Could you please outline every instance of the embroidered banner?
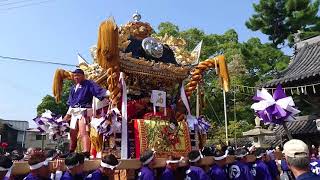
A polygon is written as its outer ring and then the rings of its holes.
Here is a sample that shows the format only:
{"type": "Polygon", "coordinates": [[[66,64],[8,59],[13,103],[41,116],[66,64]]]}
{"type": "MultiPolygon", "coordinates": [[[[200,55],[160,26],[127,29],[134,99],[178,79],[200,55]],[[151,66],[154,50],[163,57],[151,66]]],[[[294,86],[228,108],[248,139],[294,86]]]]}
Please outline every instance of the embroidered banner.
{"type": "Polygon", "coordinates": [[[167,158],[170,155],[175,155],[186,156],[191,149],[191,145],[189,132],[187,122],[179,122],[177,126],[173,124],[171,124],[167,121],[159,120],[146,120],[140,119],[138,120],[134,120],[135,139],[136,151],[136,157],[139,158],[141,153],[148,149],[154,149],[157,153],[156,157],[163,157],[167,158]]]}

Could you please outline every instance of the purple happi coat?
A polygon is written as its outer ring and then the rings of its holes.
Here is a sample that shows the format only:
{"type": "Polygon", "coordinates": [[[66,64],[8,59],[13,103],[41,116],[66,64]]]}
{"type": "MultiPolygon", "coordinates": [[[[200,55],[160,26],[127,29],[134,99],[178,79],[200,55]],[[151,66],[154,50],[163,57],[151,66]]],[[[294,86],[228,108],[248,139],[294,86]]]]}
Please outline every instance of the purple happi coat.
{"type": "Polygon", "coordinates": [[[267,167],[268,165],[269,171],[273,179],[277,179],[275,178],[278,177],[280,174],[278,170],[278,168],[275,160],[271,160],[267,162],[266,163],[267,167]]]}
{"type": "Polygon", "coordinates": [[[191,180],[209,180],[209,177],[202,168],[195,166],[190,166],[190,167],[186,172],[186,177],[187,175],[186,179],[191,180]]]}
{"type": "Polygon", "coordinates": [[[229,179],[232,180],[253,180],[254,178],[252,174],[248,165],[247,164],[240,161],[236,161],[235,164],[231,165],[229,168],[229,179]]]}
{"type": "Polygon", "coordinates": [[[256,169],[256,175],[255,179],[258,180],[272,180],[272,177],[269,170],[268,166],[261,160],[257,160],[256,163],[257,164],[256,169]]]}
{"type": "Polygon", "coordinates": [[[138,179],[141,180],[154,180],[155,178],[155,176],[153,170],[151,169],[147,166],[143,166],[140,171],[138,175],[138,179]]]}
{"type": "Polygon", "coordinates": [[[96,170],[92,173],[88,175],[85,179],[86,180],[106,180],[110,179],[108,177],[103,175],[103,173],[99,170],[101,169],[98,169],[96,170]]]}
{"type": "Polygon", "coordinates": [[[163,173],[162,172],[161,180],[175,180],[176,179],[172,170],[168,168],[167,167],[163,173]]]}
{"type": "Polygon", "coordinates": [[[60,180],[75,180],[76,178],[76,176],[74,176],[68,171],[67,171],[63,173],[63,175],[60,180]]]}
{"type": "Polygon", "coordinates": [[[22,180],[50,180],[50,178],[42,178],[35,176],[31,173],[30,173],[22,180]]]}
{"type": "Polygon", "coordinates": [[[225,172],[223,168],[216,164],[214,164],[211,168],[209,172],[209,174],[208,172],[210,178],[216,180],[227,180],[228,178],[227,179],[227,174],[225,172]]]}
{"type": "Polygon", "coordinates": [[[88,80],[84,80],[80,85],[76,91],[75,90],[76,86],[72,86],[71,90],[70,88],[69,98],[67,102],[68,105],[73,108],[79,107],[84,108],[90,108],[92,105],[92,100],[94,96],[100,100],[102,100],[105,96],[106,98],[106,90],[100,87],[99,85],[92,81],[88,80]]]}

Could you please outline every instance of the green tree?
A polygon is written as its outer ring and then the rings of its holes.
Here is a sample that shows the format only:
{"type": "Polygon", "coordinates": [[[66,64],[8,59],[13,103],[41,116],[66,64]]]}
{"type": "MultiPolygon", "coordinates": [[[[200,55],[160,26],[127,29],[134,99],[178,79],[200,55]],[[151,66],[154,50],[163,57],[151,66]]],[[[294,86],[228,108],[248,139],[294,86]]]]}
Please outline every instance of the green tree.
{"type": "Polygon", "coordinates": [[[302,38],[306,38],[320,33],[320,20],[317,14],[319,9],[319,5],[320,1],[318,0],[313,1],[309,0],[260,0],[258,4],[252,4],[255,12],[249,19],[246,23],[246,26],[250,29],[254,31],[260,31],[264,34],[268,35],[269,40],[272,41],[273,47],[278,47],[278,45],[283,44],[288,40],[290,45],[293,45],[294,35],[299,30],[303,31],[302,38]]]}
{"type": "Polygon", "coordinates": [[[179,34],[179,30],[178,26],[175,25],[170,22],[163,22],[161,23],[160,23],[158,27],[159,33],[157,33],[158,35],[163,36],[166,34],[172,36],[177,37],[179,34]]]}
{"type": "MultiPolygon", "coordinates": [[[[236,31],[231,29],[222,34],[207,34],[203,31],[197,28],[191,28],[183,31],[178,31],[177,37],[181,37],[185,39],[187,43],[187,49],[191,50],[196,46],[199,41],[203,40],[203,44],[201,54],[200,61],[208,58],[212,55],[224,54],[227,60],[231,82],[231,89],[230,93],[227,93],[227,106],[228,112],[229,128],[234,129],[234,124],[241,122],[245,122],[248,124],[253,124],[254,120],[254,114],[250,107],[252,103],[251,98],[254,94],[245,94],[237,92],[234,87],[237,85],[245,85],[254,86],[269,78],[287,66],[289,58],[280,51],[269,44],[262,44],[258,38],[253,38],[241,44],[238,39],[238,35],[236,31]],[[234,116],[234,112],[236,112],[236,116],[234,116]]],[[[214,69],[204,74],[204,80],[200,87],[202,92],[204,93],[204,105],[202,110],[202,114],[206,115],[213,124],[215,132],[211,137],[220,137],[220,139],[225,139],[224,128],[224,120],[223,97],[221,88],[214,69]]],[[[158,30],[158,34],[163,35],[167,32],[171,32],[171,27],[177,27],[170,23],[172,26],[166,26],[170,29],[163,28],[158,30]]],[[[190,104],[194,114],[195,111],[195,97],[192,95],[190,104]]],[[[235,133],[240,135],[244,129],[239,128],[239,132],[234,132],[231,130],[229,132],[232,137],[235,133]]],[[[254,126],[246,126],[250,128],[254,126]]]]}
{"type": "Polygon", "coordinates": [[[40,115],[47,109],[56,114],[63,115],[65,115],[68,109],[67,102],[69,94],[70,89],[72,85],[72,82],[70,81],[64,81],[62,94],[61,101],[58,103],[57,104],[54,97],[50,95],[46,95],[42,100],[42,102],[38,105],[37,110],[37,114],[40,115]]]}
{"type": "Polygon", "coordinates": [[[241,52],[244,57],[244,63],[247,69],[248,76],[252,79],[249,80],[251,86],[257,85],[258,83],[265,82],[270,79],[279,72],[285,69],[289,62],[290,58],[283,53],[283,52],[276,49],[270,44],[266,43],[267,44],[262,44],[259,38],[252,38],[245,42],[241,46],[241,52]]]}

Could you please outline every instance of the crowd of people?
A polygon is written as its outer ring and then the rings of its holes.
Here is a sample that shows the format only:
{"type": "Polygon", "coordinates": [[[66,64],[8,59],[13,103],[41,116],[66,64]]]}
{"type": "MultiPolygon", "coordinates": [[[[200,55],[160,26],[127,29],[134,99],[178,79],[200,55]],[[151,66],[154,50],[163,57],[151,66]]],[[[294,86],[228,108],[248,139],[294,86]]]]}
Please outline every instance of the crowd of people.
{"type": "MultiPolygon", "coordinates": [[[[287,180],[295,179],[299,180],[310,179],[320,179],[320,161],[311,155],[307,145],[302,140],[293,139],[284,144],[283,151],[283,158],[277,161],[275,157],[275,149],[253,148],[240,147],[236,149],[231,147],[213,148],[206,148],[201,151],[195,150],[189,152],[187,166],[179,167],[179,164],[183,162],[186,158],[175,156],[168,157],[165,169],[155,168],[156,151],[148,150],[141,155],[140,159],[142,166],[136,173],[136,179],[143,180],[152,180],[156,179],[167,180],[183,179],[198,180],[208,180],[212,179],[217,180],[287,180]],[[209,168],[202,166],[201,159],[205,156],[213,157],[214,161],[213,165],[209,168]],[[235,161],[228,161],[229,154],[235,156],[235,161]],[[251,153],[257,158],[253,161],[248,158],[251,153]]],[[[91,172],[84,172],[85,155],[82,153],[69,153],[66,157],[62,158],[57,151],[53,150],[45,151],[35,148],[30,148],[24,156],[19,155],[14,151],[10,154],[0,155],[0,179],[8,180],[13,179],[38,180],[92,180],[96,180],[113,179],[117,168],[120,163],[112,153],[101,158],[100,166],[95,170],[91,172]],[[15,161],[28,161],[30,172],[25,176],[14,176],[11,172],[15,161]],[[49,161],[53,161],[52,167],[49,167],[49,161]]]]}

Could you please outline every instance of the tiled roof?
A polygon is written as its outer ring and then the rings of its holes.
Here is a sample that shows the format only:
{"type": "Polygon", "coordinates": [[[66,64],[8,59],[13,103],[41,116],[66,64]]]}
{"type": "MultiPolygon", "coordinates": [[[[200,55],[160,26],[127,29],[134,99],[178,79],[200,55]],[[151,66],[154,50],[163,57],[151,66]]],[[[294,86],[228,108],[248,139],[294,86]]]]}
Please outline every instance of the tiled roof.
{"type": "Polygon", "coordinates": [[[316,36],[316,37],[300,42],[295,46],[297,47],[296,54],[289,65],[285,70],[280,73],[276,79],[269,81],[262,86],[269,87],[275,86],[278,84],[286,85],[287,84],[305,85],[310,84],[309,80],[311,80],[313,84],[319,77],[320,79],[320,36],[316,36]]]}
{"type": "MultiPolygon", "coordinates": [[[[297,120],[289,122],[287,124],[288,129],[292,135],[299,134],[319,134],[320,132],[320,131],[318,131],[316,126],[315,119],[318,117],[314,116],[301,116],[297,118],[297,120]]],[[[284,135],[286,134],[284,129],[283,126],[277,126],[274,130],[274,132],[278,135],[284,135]]]]}

